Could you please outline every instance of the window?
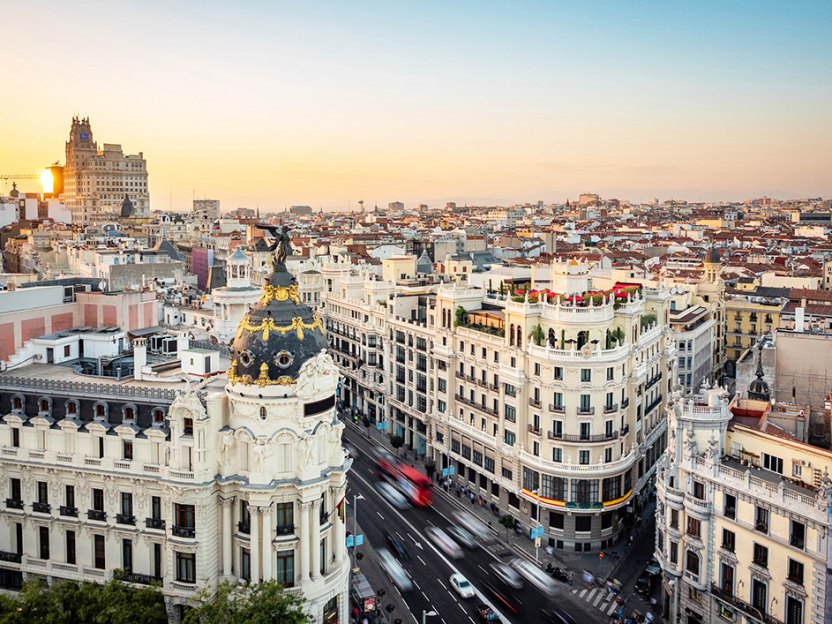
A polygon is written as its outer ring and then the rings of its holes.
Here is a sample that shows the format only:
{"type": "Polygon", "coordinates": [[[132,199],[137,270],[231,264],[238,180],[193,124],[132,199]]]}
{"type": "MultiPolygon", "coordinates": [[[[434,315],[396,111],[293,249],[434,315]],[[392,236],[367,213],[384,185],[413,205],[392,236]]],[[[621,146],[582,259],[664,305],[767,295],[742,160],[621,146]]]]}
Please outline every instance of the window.
{"type": "Polygon", "coordinates": [[[557,463],[561,463],[562,461],[562,449],[557,447],[552,449],[552,461],[557,463]]]}
{"type": "Polygon", "coordinates": [[[670,541],[669,548],[669,559],[671,563],[676,564],[678,563],[678,543],[674,541],[670,541]]]}
{"type": "Polygon", "coordinates": [[[276,581],[284,587],[294,587],[294,553],[291,551],[283,551],[277,553],[276,581]]]}
{"type": "Polygon", "coordinates": [[[763,461],[763,467],[768,470],[781,474],[783,474],[783,460],[780,458],[766,453],[762,453],[763,461]]]}
{"type": "Polygon", "coordinates": [[[767,603],[767,584],[755,578],[752,578],[751,585],[752,606],[763,614],[767,613],[768,604],[767,603]]]}
{"type": "Polygon", "coordinates": [[[104,511],[104,493],[103,489],[95,488],[92,491],[93,510],[97,511],[104,511]]]}
{"type": "Polygon", "coordinates": [[[694,576],[698,579],[699,572],[700,566],[700,559],[698,554],[692,550],[688,550],[686,556],[686,571],[694,576]]]}
{"type": "Polygon", "coordinates": [[[768,548],[758,543],[754,543],[753,552],[753,561],[755,564],[765,568],[767,568],[768,564],[768,548]]]}
{"type": "Polygon", "coordinates": [[[510,446],[514,445],[516,441],[516,436],[513,432],[506,430],[504,433],[504,443],[510,446]]]}
{"type": "Polygon", "coordinates": [[[693,481],[693,488],[692,494],[694,498],[701,500],[705,500],[705,492],[704,483],[696,481],[693,481]]]}
{"type": "Polygon", "coordinates": [[[608,367],[606,371],[606,378],[609,382],[614,380],[614,368],[612,367],[608,367]]]}
{"type": "Polygon", "coordinates": [[[733,495],[725,494],[723,498],[724,506],[723,512],[726,517],[732,519],[736,519],[736,499],[733,495]]]}
{"type": "Polygon", "coordinates": [[[786,601],[786,620],[785,624],[803,624],[803,603],[801,599],[787,594],[786,601]]]}
{"type": "Polygon", "coordinates": [[[133,498],[132,493],[122,492],[121,495],[121,514],[126,517],[133,517],[133,498]]]}
{"type": "Polygon", "coordinates": [[[41,504],[48,504],[48,484],[45,482],[37,482],[37,502],[41,504]]]}
{"type": "Polygon", "coordinates": [[[105,539],[103,535],[94,535],[94,567],[97,569],[105,569],[106,565],[105,552],[105,539]]]}
{"type": "Polygon", "coordinates": [[[591,410],[591,400],[590,395],[582,394],[580,397],[579,408],[579,412],[584,413],[589,413],[591,410]]]}
{"type": "Polygon", "coordinates": [[[133,444],[132,440],[123,440],[123,459],[128,460],[133,460],[133,444]]]}
{"type": "Polygon", "coordinates": [[[511,470],[511,469],[505,467],[501,467],[501,476],[505,479],[512,480],[513,478],[513,474],[511,470]]]}
{"type": "Polygon", "coordinates": [[[16,427],[11,428],[12,438],[12,446],[16,448],[20,448],[20,429],[16,427]]]}
{"type": "Polygon", "coordinates": [[[734,567],[724,562],[721,562],[720,567],[720,587],[723,592],[729,595],[734,595],[734,567]]]}
{"type": "Polygon", "coordinates": [[[579,464],[584,465],[588,465],[590,462],[590,451],[586,450],[579,450],[579,464]]]}
{"type": "Polygon", "coordinates": [[[538,363],[534,363],[534,375],[539,377],[541,374],[541,365],[538,363]]]}
{"type": "Polygon", "coordinates": [[[561,367],[554,367],[554,380],[563,380],[563,368],[561,367]]]}
{"type": "Polygon", "coordinates": [[[679,524],[679,512],[675,509],[670,509],[670,527],[678,530],[679,524]]]}
{"type": "Polygon", "coordinates": [[[516,407],[509,405],[505,405],[505,420],[512,422],[516,422],[516,407]]]}
{"type": "Polygon", "coordinates": [[[71,509],[75,507],[75,489],[74,485],[65,485],[65,503],[66,507],[71,509]]]}
{"type": "Polygon", "coordinates": [[[722,534],[722,548],[731,552],[735,552],[735,533],[727,529],[723,529],[722,534]]]}
{"type": "Polygon", "coordinates": [[[755,509],[755,529],[760,532],[764,533],[768,533],[768,524],[769,514],[768,510],[758,506],[755,509]]]}
{"type": "Polygon", "coordinates": [[[580,372],[580,378],[581,382],[591,382],[591,369],[582,368],[580,372]]]}
{"type": "Polygon", "coordinates": [[[132,540],[128,539],[122,539],[122,568],[128,572],[132,571],[133,551],[132,544],[132,540]]]}
{"type": "Polygon", "coordinates": [[[604,450],[604,459],[605,463],[609,463],[612,462],[612,455],[613,451],[611,447],[609,447],[604,450]]]}
{"type": "Polygon", "coordinates": [[[801,549],[803,549],[805,545],[805,524],[792,520],[791,519],[790,534],[790,546],[801,549]]]}
{"type": "Polygon", "coordinates": [[[160,543],[153,543],[153,555],[154,577],[160,579],[162,575],[162,551],[160,543]]]}
{"type": "Polygon", "coordinates": [[[246,548],[241,548],[241,570],[240,577],[249,582],[251,579],[250,551],[250,550],[246,548]]]}
{"type": "Polygon", "coordinates": [[[193,418],[183,418],[183,429],[184,435],[193,435],[193,418]]]}
{"type": "Polygon", "coordinates": [[[76,554],[75,531],[69,529],[66,533],[66,564],[76,565],[76,554]]]}
{"type": "Polygon", "coordinates": [[[701,537],[701,522],[697,519],[689,516],[687,519],[687,534],[698,538],[701,537]]]}
{"type": "Polygon", "coordinates": [[[189,583],[196,583],[195,553],[184,553],[176,552],[176,580],[180,582],[189,583]]]}
{"type": "Polygon", "coordinates": [[[804,577],[804,564],[793,559],[789,559],[788,568],[788,580],[802,585],[804,577]]]}
{"type": "Polygon", "coordinates": [[[564,528],[564,514],[556,512],[549,512],[549,524],[551,528],[563,530],[564,528]]]}
{"type": "Polygon", "coordinates": [[[180,528],[195,529],[195,510],[193,505],[179,504],[175,504],[175,510],[176,526],[180,527],[180,528]]]}
{"type": "Polygon", "coordinates": [[[276,517],[277,535],[283,535],[292,534],[294,531],[294,525],[293,514],[294,504],[291,502],[287,502],[283,503],[278,503],[275,505],[276,517]]]}
{"type": "Polygon", "coordinates": [[[49,560],[49,527],[40,526],[39,529],[39,559],[49,560]]]}
{"type": "Polygon", "coordinates": [[[580,440],[589,440],[591,436],[591,424],[588,422],[579,423],[579,436],[580,440]]]}
{"type": "Polygon", "coordinates": [[[327,542],[326,538],[322,538],[320,542],[320,547],[319,554],[320,552],[319,563],[319,569],[321,575],[326,575],[326,548],[327,542]]]}
{"type": "Polygon", "coordinates": [[[559,410],[563,410],[563,393],[559,392],[555,392],[553,398],[554,403],[553,404],[554,409],[559,410]]]}

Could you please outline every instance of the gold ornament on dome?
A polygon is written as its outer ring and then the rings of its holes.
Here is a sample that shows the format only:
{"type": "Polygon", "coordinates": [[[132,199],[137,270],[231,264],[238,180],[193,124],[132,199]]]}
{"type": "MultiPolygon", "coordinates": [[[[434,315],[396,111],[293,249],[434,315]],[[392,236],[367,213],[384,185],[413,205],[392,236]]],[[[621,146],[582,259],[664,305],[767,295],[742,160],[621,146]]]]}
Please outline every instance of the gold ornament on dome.
{"type": "Polygon", "coordinates": [[[261,387],[272,385],[292,385],[297,381],[289,375],[282,375],[275,380],[269,379],[268,368],[268,364],[262,363],[260,367],[260,373],[257,379],[253,379],[251,375],[236,375],[237,362],[235,359],[227,373],[228,380],[231,384],[254,385],[261,387]]]}
{"type": "Polygon", "coordinates": [[[304,338],[304,330],[313,330],[317,328],[323,333],[324,330],[322,320],[315,314],[311,323],[305,323],[301,317],[294,317],[288,325],[284,326],[277,326],[272,318],[265,318],[260,324],[252,324],[247,313],[239,323],[236,336],[238,340],[244,331],[253,333],[262,332],[262,340],[267,341],[271,332],[275,332],[285,334],[295,330],[298,339],[302,341],[304,338]]]}
{"type": "Polygon", "coordinates": [[[277,286],[265,285],[259,302],[263,305],[268,305],[272,300],[280,302],[291,300],[294,304],[299,305],[300,301],[297,285],[285,286],[277,286]]]}

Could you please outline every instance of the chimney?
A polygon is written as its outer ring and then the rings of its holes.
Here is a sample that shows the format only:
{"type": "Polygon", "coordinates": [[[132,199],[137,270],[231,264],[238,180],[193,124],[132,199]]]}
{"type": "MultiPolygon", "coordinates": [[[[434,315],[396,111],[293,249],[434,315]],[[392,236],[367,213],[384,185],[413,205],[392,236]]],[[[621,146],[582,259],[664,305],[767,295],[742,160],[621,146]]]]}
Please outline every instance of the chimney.
{"type": "Polygon", "coordinates": [[[147,342],[145,338],[138,338],[133,340],[134,378],[134,380],[139,381],[143,380],[142,368],[147,364],[147,342]]]}
{"type": "Polygon", "coordinates": [[[803,333],[805,324],[804,320],[805,308],[803,307],[799,307],[795,309],[795,332],[799,333],[803,333]]]}
{"type": "Polygon", "coordinates": [[[189,349],[190,345],[190,340],[189,335],[187,331],[178,331],[177,334],[177,354],[181,355],[183,351],[189,349]]]}

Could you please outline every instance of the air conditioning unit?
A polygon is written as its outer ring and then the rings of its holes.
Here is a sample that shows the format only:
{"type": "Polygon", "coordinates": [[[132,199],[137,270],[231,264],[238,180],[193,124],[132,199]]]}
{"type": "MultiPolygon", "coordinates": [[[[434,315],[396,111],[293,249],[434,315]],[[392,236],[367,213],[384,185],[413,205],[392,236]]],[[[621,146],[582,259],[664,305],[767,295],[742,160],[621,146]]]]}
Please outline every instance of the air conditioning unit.
{"type": "Polygon", "coordinates": [[[806,461],[807,460],[800,460],[800,464],[801,466],[805,466],[811,468],[811,463],[806,461]]]}

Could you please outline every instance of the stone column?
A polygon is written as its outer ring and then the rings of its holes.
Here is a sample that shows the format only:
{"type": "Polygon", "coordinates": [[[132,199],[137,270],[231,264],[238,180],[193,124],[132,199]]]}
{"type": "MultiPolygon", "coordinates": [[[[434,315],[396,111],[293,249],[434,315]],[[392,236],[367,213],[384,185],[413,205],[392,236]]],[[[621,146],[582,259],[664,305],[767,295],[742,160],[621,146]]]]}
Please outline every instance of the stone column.
{"type": "Polygon", "coordinates": [[[312,579],[316,579],[320,577],[320,558],[321,554],[320,519],[321,499],[318,499],[312,503],[312,511],[310,536],[312,540],[311,545],[310,562],[312,574],[312,579]]]}
{"type": "MultiPolygon", "coordinates": [[[[335,562],[340,563],[343,559],[345,555],[346,545],[345,546],[346,530],[345,522],[341,518],[341,513],[336,509],[334,513],[333,528],[332,536],[333,542],[333,551],[335,562]]],[[[345,501],[341,504],[345,505],[345,501]]]]}
{"type": "Polygon", "coordinates": [[[272,548],[273,533],[272,518],[272,512],[271,505],[262,509],[263,520],[262,551],[263,581],[272,580],[272,561],[273,557],[272,548]]]}
{"type": "Polygon", "coordinates": [[[301,516],[299,528],[300,546],[299,559],[300,557],[300,582],[303,583],[309,579],[310,569],[310,544],[309,515],[311,503],[307,502],[299,502],[301,516]]]}
{"type": "Polygon", "coordinates": [[[260,519],[260,511],[258,507],[249,506],[250,520],[250,540],[249,545],[251,576],[251,583],[257,583],[260,579],[260,529],[259,525],[260,519]]]}
{"type": "Polygon", "coordinates": [[[223,520],[222,518],[223,528],[222,554],[223,566],[223,573],[224,577],[230,577],[232,574],[232,548],[233,526],[233,506],[235,502],[235,498],[219,499],[222,506],[223,520]]]}

